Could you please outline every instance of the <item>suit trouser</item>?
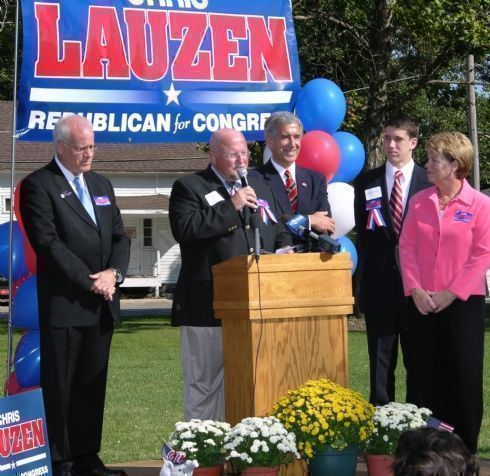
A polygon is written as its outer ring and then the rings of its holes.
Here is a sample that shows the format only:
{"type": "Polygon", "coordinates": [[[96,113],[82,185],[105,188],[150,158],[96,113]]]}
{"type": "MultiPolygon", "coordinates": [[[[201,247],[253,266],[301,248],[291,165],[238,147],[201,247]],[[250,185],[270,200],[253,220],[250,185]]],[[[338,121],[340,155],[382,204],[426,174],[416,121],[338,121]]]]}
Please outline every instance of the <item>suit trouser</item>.
{"type": "MultiPolygon", "coordinates": [[[[395,373],[398,357],[398,345],[401,344],[404,366],[408,368],[409,350],[406,317],[401,309],[386,313],[366,313],[365,316],[370,366],[370,402],[376,405],[383,405],[395,400],[395,373]]],[[[407,401],[412,387],[407,374],[407,401]]]]}
{"type": "Polygon", "coordinates": [[[97,454],[100,450],[109,354],[113,328],[113,322],[107,311],[101,313],[100,323],[93,326],[41,328],[41,385],[43,392],[52,463],[63,461],[74,460],[97,454]]]}
{"type": "Polygon", "coordinates": [[[222,334],[221,327],[208,327],[180,326],[180,340],[181,360],[184,377],[184,414],[186,421],[195,418],[204,420],[208,419],[220,421],[224,421],[224,380],[222,334]]]}
{"type": "Polygon", "coordinates": [[[411,346],[414,351],[409,372],[413,373],[416,393],[412,403],[431,409],[435,417],[454,426],[456,432],[463,440],[470,451],[476,453],[483,412],[483,373],[485,296],[472,296],[466,301],[456,300],[440,313],[431,313],[426,316],[420,314],[411,300],[409,311],[409,326],[411,333],[411,346]]]}

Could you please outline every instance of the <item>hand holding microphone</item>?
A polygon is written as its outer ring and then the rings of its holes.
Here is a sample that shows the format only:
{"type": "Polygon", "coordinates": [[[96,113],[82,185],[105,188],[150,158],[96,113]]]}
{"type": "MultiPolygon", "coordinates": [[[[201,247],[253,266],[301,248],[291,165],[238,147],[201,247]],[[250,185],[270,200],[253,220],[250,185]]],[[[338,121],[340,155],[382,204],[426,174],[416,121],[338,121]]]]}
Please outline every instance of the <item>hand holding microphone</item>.
{"type": "Polygon", "coordinates": [[[257,198],[254,190],[251,187],[247,186],[236,191],[234,195],[230,198],[236,210],[241,210],[245,207],[249,207],[252,211],[256,211],[257,205],[257,198]]]}
{"type": "Polygon", "coordinates": [[[255,213],[257,210],[257,197],[253,188],[249,186],[247,178],[247,170],[244,168],[237,168],[237,174],[240,179],[241,184],[242,188],[235,193],[232,198],[232,202],[236,210],[241,210],[245,207],[250,208],[252,213],[255,213]]]}

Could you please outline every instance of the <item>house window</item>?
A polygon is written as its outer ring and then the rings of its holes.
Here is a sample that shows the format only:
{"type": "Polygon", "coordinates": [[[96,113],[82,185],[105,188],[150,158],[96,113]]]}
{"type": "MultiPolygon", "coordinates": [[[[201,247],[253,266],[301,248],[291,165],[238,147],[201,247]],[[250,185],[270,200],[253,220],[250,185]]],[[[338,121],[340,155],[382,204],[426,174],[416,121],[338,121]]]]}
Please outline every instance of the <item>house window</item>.
{"type": "Polygon", "coordinates": [[[10,212],[11,202],[10,198],[5,198],[4,203],[3,212],[6,213],[10,212]]]}
{"type": "Polygon", "coordinates": [[[153,245],[153,220],[151,219],[147,218],[143,219],[143,243],[144,247],[152,247],[153,245]]]}

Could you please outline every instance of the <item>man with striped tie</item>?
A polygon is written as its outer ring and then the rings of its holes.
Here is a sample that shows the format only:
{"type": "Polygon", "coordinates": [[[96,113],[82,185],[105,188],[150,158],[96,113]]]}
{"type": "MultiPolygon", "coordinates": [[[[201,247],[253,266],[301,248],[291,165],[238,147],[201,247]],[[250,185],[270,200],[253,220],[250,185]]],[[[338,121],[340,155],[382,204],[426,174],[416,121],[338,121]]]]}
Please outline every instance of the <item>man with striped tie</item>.
{"type": "MultiPolygon", "coordinates": [[[[262,179],[272,190],[281,210],[282,215],[300,214],[308,217],[310,229],[318,233],[333,233],[335,229],[335,223],[331,215],[327,193],[326,178],[318,172],[299,166],[295,163],[300,151],[303,128],[300,119],[290,112],[283,111],[272,114],[265,123],[264,129],[266,142],[272,153],[271,160],[257,169],[250,172],[250,176],[262,179]]],[[[302,241],[293,236],[293,240],[297,243],[302,241]]]]}
{"type": "MultiPolygon", "coordinates": [[[[409,357],[407,353],[407,336],[406,323],[407,301],[404,296],[398,262],[398,241],[408,201],[414,193],[429,186],[425,170],[414,162],[412,155],[417,143],[419,129],[417,123],[411,118],[405,115],[400,115],[387,122],[384,129],[383,148],[387,161],[385,165],[366,172],[358,177],[355,184],[355,200],[354,204],[357,234],[357,242],[360,260],[360,287],[359,298],[360,310],[365,314],[370,366],[370,401],[374,404],[382,405],[395,400],[395,370],[397,363],[399,339],[401,344],[405,368],[409,357]]],[[[410,375],[407,375],[407,401],[411,400],[410,375]]]]}

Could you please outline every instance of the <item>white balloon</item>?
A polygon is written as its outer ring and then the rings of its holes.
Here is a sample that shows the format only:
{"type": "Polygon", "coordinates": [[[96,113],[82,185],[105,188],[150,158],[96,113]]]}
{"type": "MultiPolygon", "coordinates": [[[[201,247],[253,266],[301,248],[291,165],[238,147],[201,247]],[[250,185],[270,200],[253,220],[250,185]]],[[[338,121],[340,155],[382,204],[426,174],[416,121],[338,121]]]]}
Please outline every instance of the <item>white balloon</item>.
{"type": "Polygon", "coordinates": [[[355,224],[354,211],[354,188],[350,185],[342,182],[328,183],[328,198],[333,218],[335,222],[335,231],[332,235],[332,238],[336,239],[345,235],[354,228],[355,224]]]}
{"type": "Polygon", "coordinates": [[[270,148],[266,145],[264,149],[263,156],[263,162],[264,164],[268,162],[272,156],[272,152],[270,148]]]}

